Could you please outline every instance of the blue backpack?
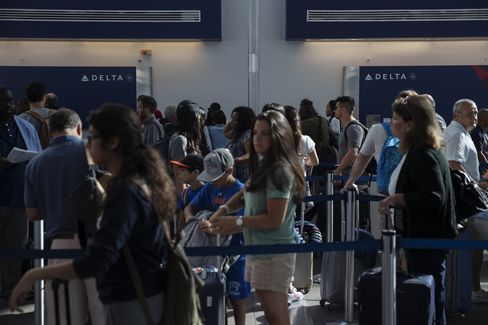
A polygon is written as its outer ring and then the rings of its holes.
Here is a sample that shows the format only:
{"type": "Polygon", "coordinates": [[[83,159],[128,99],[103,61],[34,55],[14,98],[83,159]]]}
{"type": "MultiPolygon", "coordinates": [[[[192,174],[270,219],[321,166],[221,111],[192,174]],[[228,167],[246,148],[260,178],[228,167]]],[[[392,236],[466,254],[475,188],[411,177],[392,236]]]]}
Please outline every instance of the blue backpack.
{"type": "Polygon", "coordinates": [[[382,124],[387,136],[381,151],[380,159],[377,165],[377,179],[376,177],[378,192],[384,194],[388,195],[388,188],[391,175],[394,170],[399,163],[402,157],[402,155],[399,150],[399,140],[397,137],[393,136],[391,132],[390,123],[383,122],[382,124]]]}

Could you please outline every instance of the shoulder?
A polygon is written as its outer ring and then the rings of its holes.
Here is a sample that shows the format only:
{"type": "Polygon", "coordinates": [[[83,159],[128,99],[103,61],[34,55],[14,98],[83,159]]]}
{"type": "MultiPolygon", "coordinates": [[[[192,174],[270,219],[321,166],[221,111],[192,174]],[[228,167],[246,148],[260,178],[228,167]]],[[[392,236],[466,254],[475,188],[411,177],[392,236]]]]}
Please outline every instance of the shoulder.
{"type": "Polygon", "coordinates": [[[302,146],[304,148],[313,148],[315,145],[315,143],[310,136],[306,135],[302,135],[300,139],[300,146],[302,146]]]}
{"type": "Polygon", "coordinates": [[[438,150],[428,147],[422,147],[418,148],[411,148],[408,152],[406,160],[417,163],[421,164],[423,167],[427,166],[438,165],[442,163],[440,162],[445,160],[445,159],[442,153],[438,150]]]}

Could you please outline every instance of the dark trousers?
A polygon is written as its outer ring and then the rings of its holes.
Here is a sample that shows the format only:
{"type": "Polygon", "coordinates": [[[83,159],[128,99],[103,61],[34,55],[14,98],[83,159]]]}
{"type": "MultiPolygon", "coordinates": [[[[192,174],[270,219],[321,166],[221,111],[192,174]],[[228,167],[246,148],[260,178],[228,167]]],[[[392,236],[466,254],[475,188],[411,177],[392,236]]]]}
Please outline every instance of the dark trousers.
{"type": "Polygon", "coordinates": [[[433,276],[435,284],[435,295],[436,325],[446,325],[445,302],[445,287],[446,265],[446,261],[449,250],[406,250],[405,249],[408,267],[408,272],[412,274],[429,274],[433,276]]]}

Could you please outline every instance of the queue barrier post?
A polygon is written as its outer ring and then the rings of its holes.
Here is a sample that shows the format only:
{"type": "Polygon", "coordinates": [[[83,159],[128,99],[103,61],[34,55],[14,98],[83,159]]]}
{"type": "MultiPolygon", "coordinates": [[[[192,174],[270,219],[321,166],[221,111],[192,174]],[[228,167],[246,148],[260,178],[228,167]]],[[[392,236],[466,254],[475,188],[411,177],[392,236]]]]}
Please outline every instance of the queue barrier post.
{"type": "MultiPolygon", "coordinates": [[[[382,325],[396,325],[396,233],[394,229],[384,229],[382,232],[383,247],[382,260],[382,321],[382,325]]],[[[391,208],[388,217],[392,220],[396,209],[391,208]]]]}

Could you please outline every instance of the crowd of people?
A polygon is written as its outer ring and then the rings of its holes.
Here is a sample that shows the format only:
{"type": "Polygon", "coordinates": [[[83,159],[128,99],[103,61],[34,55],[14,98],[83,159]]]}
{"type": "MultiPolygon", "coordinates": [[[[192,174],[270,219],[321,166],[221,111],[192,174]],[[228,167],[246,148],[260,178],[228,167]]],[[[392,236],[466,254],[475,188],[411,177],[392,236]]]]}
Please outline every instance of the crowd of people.
{"type": "MultiPolygon", "coordinates": [[[[428,94],[419,95],[413,90],[401,91],[393,101],[391,122],[376,124],[368,129],[355,118],[355,99],[349,96],[341,96],[327,103],[322,117],[310,99],[303,99],[298,108],[272,103],[265,105],[259,113],[246,105],[233,108],[228,122],[219,104],[213,102],[206,111],[194,101],[185,100],[160,112],[154,96],[142,95],[135,100],[135,109],[118,104],[105,104],[90,113],[85,127],[75,110],[59,107],[57,95],[47,92],[43,84],[35,81],[25,89],[30,108],[18,116],[14,114],[14,99],[8,88],[0,86],[0,156],[5,159],[14,147],[39,152],[31,161],[13,163],[0,158],[0,248],[24,248],[29,238],[28,221],[44,220],[47,248],[80,248],[79,225],[70,196],[95,164],[112,176],[106,187],[107,193],[94,237],[88,238],[87,254],[73,260],[49,260],[48,266],[22,272],[21,261],[0,260],[0,293],[14,310],[30,291],[35,281],[58,278],[69,280],[73,324],[83,324],[89,316],[93,324],[142,324],[145,320],[122,252],[125,246],[134,257],[152,317],[157,322],[162,316],[165,283],[162,268],[166,254],[162,221],[173,223],[174,234],[201,210],[211,211],[211,218],[200,221],[200,229],[209,235],[232,235],[231,245],[289,244],[298,242],[294,221],[300,214],[303,197],[314,192],[304,178],[321,162],[338,163],[333,174],[348,176],[347,182],[336,182],[336,187],[351,188],[373,158],[378,162],[388,129],[398,139],[401,159],[389,178],[388,190],[368,224],[371,230],[382,228],[382,218],[391,206],[404,206],[406,211],[407,236],[417,238],[456,238],[457,226],[449,168],[461,170],[483,186],[478,164],[488,160],[488,109],[479,110],[473,100],[461,99],[454,104],[452,122],[448,125],[435,111],[435,100],[428,94]]],[[[269,324],[289,324],[288,304],[296,292],[292,285],[295,266],[295,254],[241,256],[227,271],[227,293],[233,307],[236,324],[244,324],[247,300],[253,287],[262,305],[269,324]]],[[[435,280],[436,324],[445,324],[445,275],[448,250],[405,250],[405,268],[412,273],[432,274],[435,280]]],[[[482,251],[473,252],[473,301],[488,303],[488,293],[480,287],[482,251]]],[[[46,289],[47,319],[53,319],[53,302],[51,289],[46,289]]],[[[482,213],[475,218],[488,218],[482,213]]]]}

